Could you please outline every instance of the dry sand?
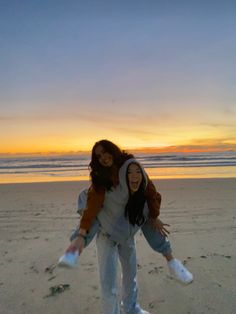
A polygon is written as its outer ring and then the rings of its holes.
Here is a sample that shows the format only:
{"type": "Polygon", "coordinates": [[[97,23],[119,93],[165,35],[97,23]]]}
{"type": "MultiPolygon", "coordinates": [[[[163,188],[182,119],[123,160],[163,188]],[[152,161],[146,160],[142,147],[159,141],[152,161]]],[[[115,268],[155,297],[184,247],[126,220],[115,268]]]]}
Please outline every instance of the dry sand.
{"type": "MultiPolygon", "coordinates": [[[[67,246],[70,233],[77,222],[76,203],[78,192],[83,187],[88,186],[88,182],[68,182],[0,185],[0,232],[1,250],[0,269],[1,273],[0,282],[0,312],[4,314],[30,314],[45,313],[60,314],[64,313],[77,314],[93,314],[101,312],[95,241],[85,250],[80,258],[79,267],[73,270],[68,270],[56,267],[51,273],[45,272],[46,268],[56,263],[58,258],[67,246]],[[45,297],[49,292],[49,288],[59,284],[70,284],[70,288],[57,296],[45,297]]],[[[139,294],[139,299],[143,308],[149,310],[151,314],[183,314],[218,313],[223,314],[236,313],[236,179],[196,179],[192,180],[162,180],[155,183],[163,197],[161,216],[163,221],[170,224],[170,238],[175,256],[185,262],[190,271],[194,274],[194,282],[186,286],[168,277],[168,271],[166,263],[162,256],[152,251],[141,234],[136,235],[137,242],[139,294]]]]}

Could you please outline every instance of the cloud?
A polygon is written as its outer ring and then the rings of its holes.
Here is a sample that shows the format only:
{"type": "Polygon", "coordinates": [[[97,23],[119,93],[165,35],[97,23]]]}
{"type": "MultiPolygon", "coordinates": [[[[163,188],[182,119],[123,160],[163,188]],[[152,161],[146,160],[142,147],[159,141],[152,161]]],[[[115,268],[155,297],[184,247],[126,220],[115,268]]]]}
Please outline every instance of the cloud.
{"type": "Polygon", "coordinates": [[[54,118],[53,116],[41,115],[7,115],[3,115],[1,116],[0,117],[0,121],[3,122],[28,122],[37,120],[38,121],[49,120],[53,120],[54,118]]]}
{"type": "Polygon", "coordinates": [[[9,116],[0,116],[0,120],[1,122],[5,122],[6,120],[6,122],[14,120],[14,118],[9,116]]]}
{"type": "Polygon", "coordinates": [[[130,150],[133,152],[159,153],[177,152],[181,153],[202,152],[209,152],[230,151],[236,151],[236,143],[234,144],[228,144],[208,145],[179,145],[175,146],[157,147],[142,147],[135,149],[130,150]]]}
{"type": "Polygon", "coordinates": [[[231,107],[226,106],[222,108],[222,110],[223,114],[228,115],[234,115],[235,113],[235,109],[231,107]]]}
{"type": "Polygon", "coordinates": [[[236,128],[236,124],[232,122],[233,123],[229,122],[203,122],[205,123],[200,123],[200,125],[207,126],[215,128],[234,128],[232,129],[236,128]]]}
{"type": "Polygon", "coordinates": [[[226,137],[211,139],[195,139],[191,141],[191,145],[194,146],[205,147],[215,149],[219,148],[222,149],[235,149],[236,147],[236,136],[232,136],[230,137],[226,137]]]}

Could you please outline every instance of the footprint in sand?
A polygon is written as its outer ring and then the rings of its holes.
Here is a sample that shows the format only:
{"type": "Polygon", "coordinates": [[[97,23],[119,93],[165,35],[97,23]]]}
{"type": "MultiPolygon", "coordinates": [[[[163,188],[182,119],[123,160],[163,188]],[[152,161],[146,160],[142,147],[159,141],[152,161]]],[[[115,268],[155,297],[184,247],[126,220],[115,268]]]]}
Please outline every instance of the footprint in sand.
{"type": "Polygon", "coordinates": [[[155,267],[151,270],[147,272],[150,274],[156,273],[157,274],[162,272],[163,271],[163,267],[161,266],[157,267],[155,267]]]}

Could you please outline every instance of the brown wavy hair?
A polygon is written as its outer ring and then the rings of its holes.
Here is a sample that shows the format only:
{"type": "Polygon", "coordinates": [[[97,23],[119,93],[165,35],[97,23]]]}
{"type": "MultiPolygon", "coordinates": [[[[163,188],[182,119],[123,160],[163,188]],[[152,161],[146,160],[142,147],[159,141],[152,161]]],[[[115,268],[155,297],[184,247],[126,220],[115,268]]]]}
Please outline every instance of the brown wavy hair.
{"type": "Polygon", "coordinates": [[[111,177],[111,168],[109,167],[105,167],[100,164],[97,157],[95,153],[97,146],[102,146],[104,150],[112,155],[114,165],[117,167],[118,171],[125,161],[129,159],[134,157],[133,155],[128,153],[123,150],[120,149],[117,145],[110,141],[105,139],[104,139],[95,143],[92,149],[91,157],[91,161],[89,165],[90,173],[90,177],[93,185],[96,189],[105,188],[106,190],[110,190],[113,185],[113,183],[111,177]]]}

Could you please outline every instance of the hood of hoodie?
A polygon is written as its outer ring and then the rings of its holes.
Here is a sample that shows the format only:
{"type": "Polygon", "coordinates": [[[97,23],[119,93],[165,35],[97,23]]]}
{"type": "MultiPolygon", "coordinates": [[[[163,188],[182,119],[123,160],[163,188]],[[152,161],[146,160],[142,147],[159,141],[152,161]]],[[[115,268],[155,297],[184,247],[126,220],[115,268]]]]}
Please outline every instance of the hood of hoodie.
{"type": "MultiPolygon", "coordinates": [[[[140,165],[135,158],[131,158],[126,161],[122,166],[119,171],[119,185],[113,188],[109,191],[105,193],[105,197],[103,207],[98,215],[98,221],[99,219],[101,229],[110,235],[111,239],[119,243],[121,243],[128,240],[139,228],[138,226],[132,226],[127,219],[124,214],[126,205],[129,198],[129,190],[127,184],[126,178],[126,174],[128,166],[132,163],[136,163],[140,165]]],[[[145,183],[147,184],[147,175],[142,167],[140,166],[145,179],[145,183]]]]}
{"type": "Polygon", "coordinates": [[[128,168],[129,165],[133,163],[136,164],[138,164],[142,172],[145,182],[145,187],[147,186],[148,178],[148,177],[144,169],[140,163],[134,158],[131,158],[126,161],[125,162],[122,166],[119,171],[119,182],[121,186],[124,190],[128,191],[127,181],[126,180],[128,168]]]}

